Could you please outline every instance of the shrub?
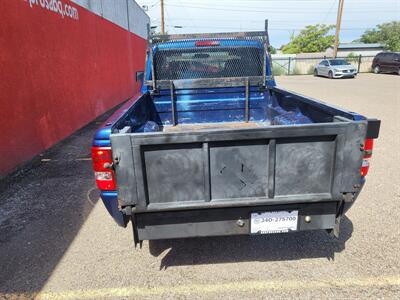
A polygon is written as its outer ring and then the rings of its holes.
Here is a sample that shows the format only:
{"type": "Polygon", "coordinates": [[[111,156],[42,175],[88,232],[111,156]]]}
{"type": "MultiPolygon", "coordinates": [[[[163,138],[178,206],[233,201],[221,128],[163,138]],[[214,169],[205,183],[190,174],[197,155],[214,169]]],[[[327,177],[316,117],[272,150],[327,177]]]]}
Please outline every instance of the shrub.
{"type": "Polygon", "coordinates": [[[357,63],[359,58],[359,55],[354,54],[353,52],[352,52],[348,54],[346,58],[347,61],[351,63],[357,63]]]}
{"type": "Polygon", "coordinates": [[[303,74],[300,69],[299,69],[296,65],[291,73],[293,75],[303,75],[303,74]]]}
{"type": "Polygon", "coordinates": [[[311,75],[315,73],[314,72],[315,67],[316,66],[313,65],[309,66],[309,67],[307,71],[307,75],[311,75]]]}
{"type": "Polygon", "coordinates": [[[277,65],[273,65],[272,71],[273,75],[277,76],[284,75],[286,73],[286,69],[282,68],[282,67],[277,65]]]}

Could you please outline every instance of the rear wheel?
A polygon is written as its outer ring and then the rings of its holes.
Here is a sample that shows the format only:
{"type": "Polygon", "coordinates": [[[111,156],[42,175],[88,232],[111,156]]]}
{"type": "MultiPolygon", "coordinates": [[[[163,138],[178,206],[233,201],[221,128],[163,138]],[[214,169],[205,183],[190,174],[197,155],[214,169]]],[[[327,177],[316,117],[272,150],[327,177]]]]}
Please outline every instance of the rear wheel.
{"type": "Polygon", "coordinates": [[[333,72],[331,71],[329,71],[328,75],[329,79],[333,79],[333,72]]]}
{"type": "Polygon", "coordinates": [[[379,74],[380,72],[380,68],[377,64],[377,66],[375,66],[373,71],[374,71],[375,74],[379,74]]]}
{"type": "Polygon", "coordinates": [[[318,72],[317,69],[314,69],[314,76],[318,76],[318,72]]]}

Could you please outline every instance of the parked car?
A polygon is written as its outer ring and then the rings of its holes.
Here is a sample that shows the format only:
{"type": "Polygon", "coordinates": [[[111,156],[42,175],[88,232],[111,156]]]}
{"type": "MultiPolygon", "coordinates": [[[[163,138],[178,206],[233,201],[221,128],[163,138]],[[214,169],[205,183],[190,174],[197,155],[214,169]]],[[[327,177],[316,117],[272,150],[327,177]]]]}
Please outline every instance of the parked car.
{"type": "Polygon", "coordinates": [[[125,227],[131,221],[135,244],[145,240],[243,234],[267,234],[311,230],[326,230],[337,237],[341,218],[355,201],[365,182],[373,146],[373,139],[378,138],[380,122],[277,87],[272,72],[270,56],[265,50],[269,48],[267,32],[248,32],[244,33],[196,34],[151,37],[142,92],[131,99],[103,124],[94,137],[92,153],[96,181],[106,208],[118,224],[125,227]]]}
{"type": "Polygon", "coordinates": [[[314,72],[314,76],[325,76],[331,79],[336,78],[342,78],[349,77],[354,78],[357,74],[357,68],[352,65],[344,59],[323,59],[319,64],[315,66],[314,72]]]}
{"type": "Polygon", "coordinates": [[[373,60],[372,64],[372,68],[374,72],[374,73],[378,74],[379,73],[396,73],[400,75],[400,53],[398,52],[381,52],[376,55],[373,60]]]}

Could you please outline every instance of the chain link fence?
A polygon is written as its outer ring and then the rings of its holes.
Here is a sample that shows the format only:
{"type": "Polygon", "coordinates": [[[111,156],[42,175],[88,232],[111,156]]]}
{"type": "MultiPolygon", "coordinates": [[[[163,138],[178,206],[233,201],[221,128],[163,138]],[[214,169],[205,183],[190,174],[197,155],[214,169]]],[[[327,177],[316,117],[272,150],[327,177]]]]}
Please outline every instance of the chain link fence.
{"type": "MultiPolygon", "coordinates": [[[[314,68],[322,59],[331,59],[325,56],[307,57],[274,57],[273,55],[272,59],[273,73],[275,76],[284,75],[309,75],[313,74],[314,68]]],[[[367,73],[372,71],[371,67],[374,56],[367,56],[360,55],[356,56],[336,57],[339,59],[345,59],[354,66],[355,66],[359,73],[367,73]]]]}
{"type": "Polygon", "coordinates": [[[212,40],[182,41],[177,43],[177,47],[172,49],[166,48],[160,48],[155,54],[155,72],[157,76],[157,80],[170,80],[189,79],[212,78],[246,77],[257,76],[263,76],[263,65],[264,57],[260,42],[256,40],[244,40],[239,42],[233,39],[226,39],[222,41],[212,40]]]}
{"type": "Polygon", "coordinates": [[[256,32],[243,32],[196,34],[162,35],[151,36],[149,50],[152,57],[152,78],[144,83],[153,86],[154,89],[165,87],[170,88],[172,93],[175,88],[192,86],[201,87],[233,85],[242,86],[265,84],[266,80],[266,71],[268,36],[266,30],[256,32]]]}

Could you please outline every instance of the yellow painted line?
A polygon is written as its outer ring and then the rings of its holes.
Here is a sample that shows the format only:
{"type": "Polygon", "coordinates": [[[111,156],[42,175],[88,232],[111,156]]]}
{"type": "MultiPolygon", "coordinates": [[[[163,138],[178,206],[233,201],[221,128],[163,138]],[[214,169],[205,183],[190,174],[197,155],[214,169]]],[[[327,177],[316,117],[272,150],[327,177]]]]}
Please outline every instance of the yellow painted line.
{"type": "Polygon", "coordinates": [[[93,299],[118,298],[149,296],[176,295],[197,295],[205,293],[218,293],[239,292],[262,291],[306,290],[345,288],[370,287],[377,287],[400,286],[400,274],[393,276],[370,277],[358,278],[348,278],[320,281],[283,280],[279,281],[242,281],[229,283],[211,284],[194,284],[178,286],[142,287],[132,287],[110,288],[87,290],[82,290],[59,292],[42,292],[29,294],[25,293],[0,294],[0,299],[33,299],[44,300],[93,299]]]}

